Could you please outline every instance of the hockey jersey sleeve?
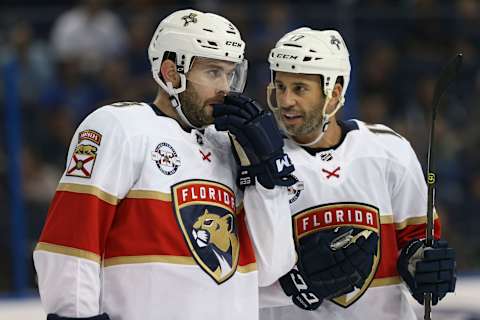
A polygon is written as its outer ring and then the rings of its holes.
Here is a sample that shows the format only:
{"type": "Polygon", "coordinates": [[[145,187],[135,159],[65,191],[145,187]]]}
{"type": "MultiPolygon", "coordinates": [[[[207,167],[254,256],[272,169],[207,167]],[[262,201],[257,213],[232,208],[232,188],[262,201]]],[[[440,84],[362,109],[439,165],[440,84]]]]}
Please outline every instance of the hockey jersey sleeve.
{"type": "Polygon", "coordinates": [[[277,186],[273,189],[266,189],[258,183],[254,185],[246,188],[244,194],[244,206],[248,230],[253,243],[258,271],[259,283],[261,287],[267,286],[273,283],[279,278],[288,272],[292,268],[296,261],[296,257],[292,231],[291,216],[287,188],[277,186]]]}
{"type": "MultiPolygon", "coordinates": [[[[393,215],[396,231],[398,248],[401,249],[411,240],[425,238],[426,229],[427,195],[427,187],[421,166],[415,153],[408,142],[402,138],[403,144],[401,151],[400,162],[392,165],[391,176],[387,178],[392,182],[391,187],[393,215]]],[[[434,236],[438,239],[441,233],[440,226],[440,221],[435,211],[434,216],[434,236]]]]}
{"type": "Polygon", "coordinates": [[[112,107],[103,107],[94,112],[81,123],[73,138],[69,149],[65,171],[62,177],[50,206],[46,221],[38,243],[34,252],[34,262],[38,277],[38,282],[41,300],[45,311],[68,317],[89,317],[101,313],[99,300],[101,293],[100,265],[107,233],[114,219],[117,204],[127,193],[135,178],[131,144],[127,135],[112,111],[112,107]]]}

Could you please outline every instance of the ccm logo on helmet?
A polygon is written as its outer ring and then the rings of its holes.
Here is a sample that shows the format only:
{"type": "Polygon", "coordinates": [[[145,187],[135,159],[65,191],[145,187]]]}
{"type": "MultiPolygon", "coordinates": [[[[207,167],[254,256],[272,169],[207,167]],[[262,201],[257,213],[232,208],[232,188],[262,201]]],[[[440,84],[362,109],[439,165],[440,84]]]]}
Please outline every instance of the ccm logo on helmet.
{"type": "Polygon", "coordinates": [[[235,47],[240,47],[242,46],[241,43],[233,41],[226,41],[226,43],[224,44],[235,47]]]}
{"type": "Polygon", "coordinates": [[[278,53],[276,56],[276,58],[291,60],[295,60],[299,57],[297,56],[286,54],[278,53]]]}

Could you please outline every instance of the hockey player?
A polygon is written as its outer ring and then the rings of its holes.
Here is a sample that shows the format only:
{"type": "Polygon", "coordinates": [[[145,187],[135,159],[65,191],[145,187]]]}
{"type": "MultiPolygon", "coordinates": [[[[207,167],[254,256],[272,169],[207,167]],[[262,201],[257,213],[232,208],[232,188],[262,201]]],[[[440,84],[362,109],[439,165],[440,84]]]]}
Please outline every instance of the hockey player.
{"type": "Polygon", "coordinates": [[[243,160],[262,169],[255,186],[246,187],[243,196],[236,188],[236,163],[227,134],[213,129],[213,104],[225,101],[235,104],[244,86],[246,74],[245,46],[236,27],[226,19],[214,14],[182,9],[171,14],[161,22],[154,34],[148,51],[154,79],[160,87],[154,103],[121,102],[102,107],[88,116],[78,127],[69,148],[67,165],[50,208],[44,228],[34,254],[41,299],[48,319],[135,320],[186,319],[258,319],[258,286],[269,285],[292,268],[296,260],[290,222],[287,186],[293,166],[283,152],[283,141],[272,114],[256,107],[253,101],[246,103],[252,112],[246,122],[230,123],[228,119],[221,118],[224,128],[239,131],[235,145],[243,160]],[[279,169],[274,165],[277,161],[284,165],[279,169]]]}
{"type": "Polygon", "coordinates": [[[427,187],[417,158],[408,141],[387,126],[354,120],[337,120],[335,114],[343,104],[349,81],[350,67],[348,51],[340,34],[333,30],[319,31],[301,28],[287,34],[279,40],[269,56],[272,79],[268,89],[269,106],[275,113],[278,122],[289,138],[284,148],[295,164],[296,183],[290,190],[290,200],[296,249],[299,256],[296,267],[271,286],[261,289],[261,319],[349,319],[399,319],[403,320],[416,319],[412,308],[407,299],[408,290],[419,303],[423,305],[425,292],[431,293],[434,305],[455,287],[455,261],[453,249],[449,248],[446,241],[440,241],[440,222],[435,213],[435,246],[427,249],[424,242],[426,219],[427,187]]]}

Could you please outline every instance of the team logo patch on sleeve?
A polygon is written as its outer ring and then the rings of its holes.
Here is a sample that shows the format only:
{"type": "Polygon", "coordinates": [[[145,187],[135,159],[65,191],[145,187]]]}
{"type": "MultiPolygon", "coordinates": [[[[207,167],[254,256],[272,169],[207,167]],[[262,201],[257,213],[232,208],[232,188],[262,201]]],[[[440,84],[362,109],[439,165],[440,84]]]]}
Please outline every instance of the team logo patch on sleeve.
{"type": "Polygon", "coordinates": [[[367,236],[374,231],[378,236],[377,254],[371,256],[368,262],[371,266],[370,273],[361,288],[356,288],[351,292],[332,299],[330,300],[336,304],[345,308],[352,304],[360,298],[370,285],[374,277],[379,265],[381,249],[380,244],[380,229],[381,227],[379,210],[375,207],[367,204],[359,203],[335,203],[322,205],[307,209],[298,213],[293,217],[294,231],[294,236],[297,247],[301,244],[302,239],[319,232],[332,231],[338,228],[347,227],[351,230],[352,235],[343,235],[332,240],[329,247],[333,250],[337,250],[348,247],[349,244],[355,241],[361,236],[367,236]]]}
{"type": "Polygon", "coordinates": [[[90,178],[92,174],[97,154],[98,149],[96,146],[84,144],[80,144],[76,146],[66,172],[66,176],[73,176],[85,178],[90,178]]]}
{"type": "Polygon", "coordinates": [[[177,221],[193,257],[199,266],[218,284],[225,282],[234,274],[237,268],[239,253],[239,244],[235,214],[235,196],[232,190],[226,186],[219,183],[206,180],[188,180],[172,186],[173,203],[177,221]]]}

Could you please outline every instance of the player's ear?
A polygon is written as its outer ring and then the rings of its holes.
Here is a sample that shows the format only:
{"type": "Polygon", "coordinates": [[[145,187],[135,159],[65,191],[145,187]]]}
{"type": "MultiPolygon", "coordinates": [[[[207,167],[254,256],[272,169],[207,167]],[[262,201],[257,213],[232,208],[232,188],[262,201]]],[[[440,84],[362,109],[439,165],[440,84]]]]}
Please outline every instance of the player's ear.
{"type": "Polygon", "coordinates": [[[333,89],[332,96],[332,98],[336,98],[338,102],[338,100],[342,92],[343,88],[343,87],[340,83],[336,83],[333,89]]]}
{"type": "Polygon", "coordinates": [[[328,105],[328,110],[326,111],[330,112],[334,110],[338,103],[340,99],[341,94],[343,89],[343,87],[340,83],[336,83],[333,89],[332,93],[332,97],[328,105]]]}
{"type": "Polygon", "coordinates": [[[163,61],[160,68],[160,72],[162,77],[165,81],[166,82],[171,82],[173,86],[173,87],[177,88],[180,84],[180,77],[176,69],[176,65],[175,64],[172,60],[166,59],[167,60],[163,61]]]}

